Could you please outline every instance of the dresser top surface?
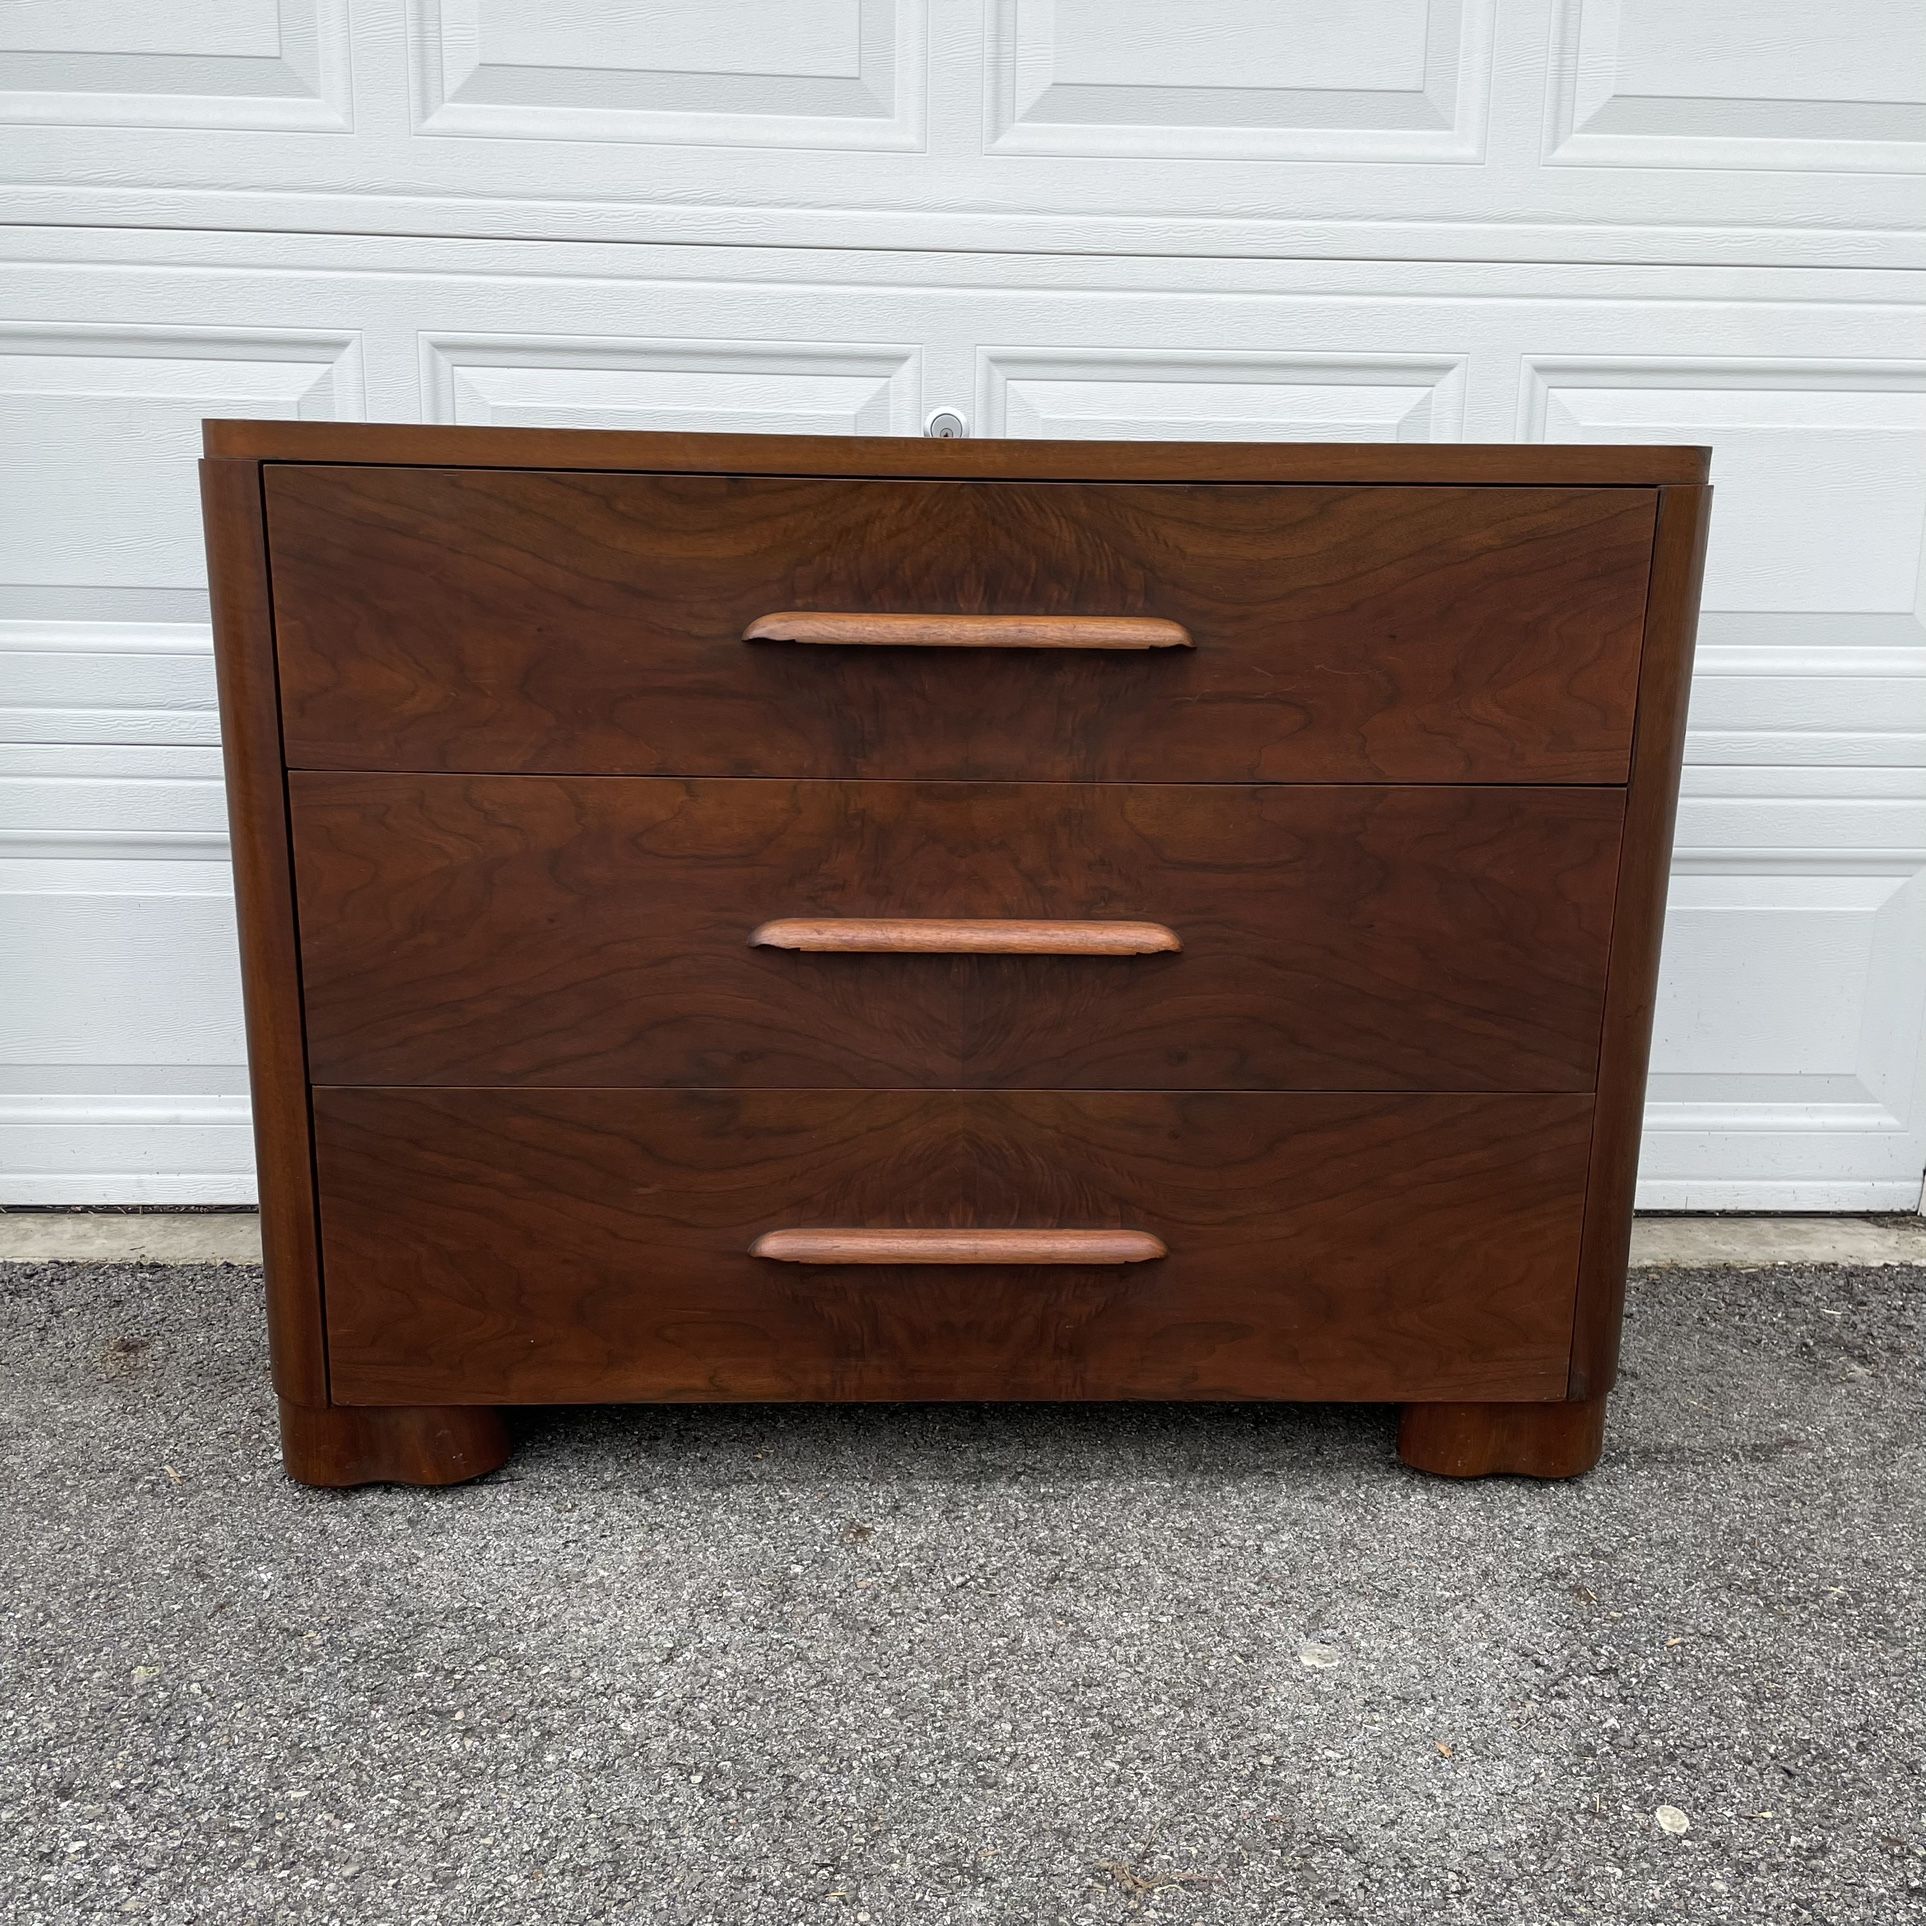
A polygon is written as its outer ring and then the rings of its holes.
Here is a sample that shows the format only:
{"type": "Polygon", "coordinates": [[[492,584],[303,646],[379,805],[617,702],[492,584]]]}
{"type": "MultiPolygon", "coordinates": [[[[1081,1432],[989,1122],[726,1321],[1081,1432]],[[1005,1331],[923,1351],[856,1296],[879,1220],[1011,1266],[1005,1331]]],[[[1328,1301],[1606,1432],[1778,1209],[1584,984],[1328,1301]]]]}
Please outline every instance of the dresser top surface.
{"type": "Polygon", "coordinates": [[[1710,451],[1702,447],[1505,444],[1222,443],[956,440],[898,437],[755,435],[287,421],[209,420],[203,425],[207,457],[269,462],[563,469],[951,480],[1030,480],[1360,485],[1693,486],[1706,482],[1710,451]]]}

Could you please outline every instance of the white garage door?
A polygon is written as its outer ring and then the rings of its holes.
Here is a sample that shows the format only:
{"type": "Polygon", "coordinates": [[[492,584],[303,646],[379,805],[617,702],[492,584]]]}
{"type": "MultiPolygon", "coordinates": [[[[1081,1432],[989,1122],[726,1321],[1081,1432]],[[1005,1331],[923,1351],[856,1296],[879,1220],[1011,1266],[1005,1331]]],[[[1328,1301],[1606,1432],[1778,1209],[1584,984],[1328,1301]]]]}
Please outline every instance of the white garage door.
{"type": "Polygon", "coordinates": [[[917,434],[930,409],[962,412],[976,435],[1710,441],[1719,487],[1641,1195],[1657,1207],[1914,1208],[1926,1155],[1926,465],[1926,42],[1914,0],[1509,0],[237,0],[15,0],[0,9],[0,136],[18,215],[0,257],[0,1202],[233,1201],[251,1194],[244,1078],[192,464],[203,414],[917,434]]]}

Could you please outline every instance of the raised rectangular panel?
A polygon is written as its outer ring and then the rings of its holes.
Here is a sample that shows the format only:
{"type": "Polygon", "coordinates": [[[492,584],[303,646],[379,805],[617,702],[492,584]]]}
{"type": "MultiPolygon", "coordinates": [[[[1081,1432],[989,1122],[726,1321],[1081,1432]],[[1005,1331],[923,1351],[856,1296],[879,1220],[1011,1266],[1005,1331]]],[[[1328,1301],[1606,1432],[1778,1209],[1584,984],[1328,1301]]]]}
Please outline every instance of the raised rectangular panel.
{"type": "Polygon", "coordinates": [[[620,0],[409,0],[416,63],[416,131],[435,135],[906,150],[922,145],[925,0],[728,0],[655,0],[643,7],[620,0]]]}
{"type": "MultiPolygon", "coordinates": [[[[1926,887],[1917,871],[1904,874],[1725,876],[1688,871],[1675,879],[1667,932],[1672,958],[1660,1002],[1646,1126],[1668,1138],[1780,1134],[1796,1142],[1817,1137],[1894,1137],[1910,1144],[1919,999],[1926,994],[1919,960],[1926,955],[1926,887]],[[1815,981],[1831,985],[1833,994],[1816,1010],[1811,999],[1815,981]],[[1725,987],[1719,996],[1700,993],[1714,983],[1725,987]]],[[[1885,1144],[1824,1145],[1800,1165],[1778,1159],[1779,1181],[1877,1180],[1886,1173],[1885,1144]],[[1870,1168],[1852,1152],[1870,1148],[1878,1163],[1870,1168]]],[[[1901,1204],[1917,1194],[1916,1155],[1902,1147],[1901,1204]]],[[[1646,1168],[1665,1165],[1665,1145],[1656,1140],[1646,1168]]],[[[1723,1175],[1741,1160],[1726,1152],[1723,1175]]]]}
{"type": "Polygon", "coordinates": [[[1073,353],[1020,349],[984,349],[980,355],[980,404],[984,433],[1015,438],[1428,441],[1454,439],[1462,432],[1464,363],[1456,357],[1179,354],[1123,349],[1094,349],[1073,353]]]}
{"type": "Polygon", "coordinates": [[[1302,0],[1287,8],[1268,0],[1201,0],[1177,8],[1157,0],[995,0],[986,59],[990,150],[999,153],[1287,160],[1475,160],[1483,151],[1490,57],[1492,0],[1302,0]]]}
{"type": "Polygon", "coordinates": [[[61,744],[0,748],[0,1029],[0,1202],[49,1204],[243,1201],[252,1194],[237,958],[218,752],[210,748],[84,747],[61,744]]]}
{"type": "MultiPolygon", "coordinates": [[[[1735,0],[1205,0],[943,0],[289,0],[37,0],[0,13],[37,24],[35,84],[12,81],[7,173],[17,222],[60,227],[237,234],[431,237],[1023,256],[1034,262],[1150,260],[1361,261],[1901,268],[1926,260],[1918,213],[1921,35],[1914,0],[1847,0],[1827,15],[1735,0]],[[350,134],[295,140],[237,131],[252,121],[342,122],[346,89],[271,75],[266,94],[199,94],[184,51],[122,95],[105,18],[137,49],[214,22],[228,79],[271,42],[262,25],[314,17],[338,36],[353,6],[356,123],[350,134]],[[175,139],[142,124],[78,126],[97,118],[181,122],[175,139]],[[1548,77],[1554,14],[1571,29],[1548,77]]],[[[458,307],[438,309],[423,325],[514,325],[458,307]]]]}
{"type": "Polygon", "coordinates": [[[172,0],[160,7],[147,0],[10,0],[0,8],[0,122],[278,131],[346,131],[350,126],[348,0],[172,0]]]}
{"type": "Polygon", "coordinates": [[[1802,0],[1561,0],[1554,30],[1547,158],[1557,164],[1894,172],[1926,169],[1926,33],[1917,0],[1841,0],[1819,12],[1802,0]]]}
{"type": "Polygon", "coordinates": [[[0,619],[173,621],[205,619],[203,546],[195,466],[204,416],[345,418],[362,412],[358,342],[355,335],[213,328],[161,329],[78,325],[0,327],[0,595],[0,619]]]}
{"type": "Polygon", "coordinates": [[[1526,362],[1522,431],[1525,438],[1559,442],[1702,442],[1710,445],[1717,498],[1705,582],[1706,639],[1716,646],[1864,638],[1926,644],[1926,362],[1615,359],[1582,361],[1536,359],[1526,362]]]}
{"type": "Polygon", "coordinates": [[[1926,675],[1926,363],[1664,358],[1527,361],[1521,432],[1553,442],[1708,442],[1716,493],[1649,1097],[1639,1200],[1648,1208],[1913,1209],[1926,1156],[1926,675]]]}
{"type": "Polygon", "coordinates": [[[915,432],[920,360],[916,348],[770,342],[659,342],[554,336],[439,335],[422,337],[423,381],[427,419],[467,424],[872,435],[915,432]]]}
{"type": "Polygon", "coordinates": [[[1914,1208],[1926,1144],[1926,771],[1914,769],[1703,768],[1686,770],[1654,1043],[1640,1199],[1647,1207],[1914,1208]]]}

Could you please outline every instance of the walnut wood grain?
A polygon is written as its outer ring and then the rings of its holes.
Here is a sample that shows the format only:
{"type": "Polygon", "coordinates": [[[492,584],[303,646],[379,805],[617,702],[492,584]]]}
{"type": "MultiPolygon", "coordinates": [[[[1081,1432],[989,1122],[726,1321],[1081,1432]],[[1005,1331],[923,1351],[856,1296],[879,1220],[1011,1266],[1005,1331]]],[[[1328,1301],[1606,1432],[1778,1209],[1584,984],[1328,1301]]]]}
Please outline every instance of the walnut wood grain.
{"type": "Polygon", "coordinates": [[[1548,1399],[1564,1384],[1591,1112],[1588,1097],[1237,1094],[329,1089],[315,1094],[334,1390],[345,1403],[568,1402],[613,1399],[1179,1398],[1548,1399]],[[764,1232],[813,1224],[885,1229],[1139,1229],[1168,1246],[1162,1262],[1109,1267],[803,1267],[757,1261],[748,1248],[764,1232]]]}
{"type": "Polygon", "coordinates": [[[886,778],[1618,783],[1627,769],[1655,495],[1636,489],[1289,487],[915,482],[276,465],[267,480],[287,744],[295,767],[886,778]],[[1113,656],[1089,651],[744,647],[742,631],[769,610],[809,607],[897,614],[1147,617],[1181,624],[1198,645],[1113,656]]]}
{"type": "Polygon", "coordinates": [[[296,774],[291,778],[313,1075],[337,1084],[1000,1085],[1097,1088],[1588,1089],[1594,1080],[1622,796],[1598,789],[922,784],[296,774]],[[809,954],[752,947],[747,938],[776,911],[818,922],[913,915],[937,907],[965,919],[1153,920],[1181,933],[1182,951],[1115,957],[809,954]]]}
{"type": "Polygon", "coordinates": [[[752,946],[820,953],[1129,956],[1182,951],[1182,942],[1170,928],[1154,922],[1126,921],[923,918],[781,918],[762,923],[750,936],[752,946]]]}
{"type": "Polygon", "coordinates": [[[1459,1479],[1504,1474],[1567,1479],[1594,1468],[1603,1448],[1606,1398],[1602,1395],[1585,1400],[1538,1402],[1409,1403],[1402,1410],[1398,1439],[1398,1456],[1409,1468],[1459,1479]]]}
{"type": "Polygon", "coordinates": [[[260,475],[254,463],[213,460],[201,464],[201,480],[245,1013],[267,1302],[268,1341],[274,1382],[283,1398],[308,1406],[324,1405],[328,1396],[322,1290],[317,1249],[306,1059],[260,475]]]}
{"type": "Polygon", "coordinates": [[[464,1482],[497,1470],[510,1456],[510,1440],[500,1411],[486,1406],[310,1407],[282,1399],[280,1409],[283,1461],[289,1476],[301,1483],[327,1489],[378,1483],[437,1487],[464,1482]]]}
{"type": "Polygon", "coordinates": [[[1637,735],[1617,888],[1609,980],[1601,1045],[1598,1118],[1588,1183],[1586,1236],[1580,1274],[1568,1395],[1574,1398],[1601,1398],[1616,1378],[1661,943],[1711,502],[1710,489],[1668,489],[1661,496],[1642,669],[1637,735]]]}
{"type": "Polygon", "coordinates": [[[1160,1240],[1143,1232],[1126,1230],[997,1229],[948,1230],[928,1229],[790,1228],[763,1233],[750,1246],[750,1255],[767,1260],[816,1266],[879,1265],[1020,1266],[1107,1266],[1155,1261],[1169,1254],[1160,1240]]]}
{"type": "Polygon", "coordinates": [[[1336,1396],[1400,1400],[1405,1461],[1449,1474],[1569,1475],[1596,1457],[1615,1356],[1676,771],[1707,502],[1704,450],[961,443],[279,424],[211,424],[205,483],[278,1383],[290,1468],[321,1480],[468,1476],[507,1449],[493,1404],[619,1397],[1336,1396]],[[1131,651],[745,646],[742,632],[770,610],[1178,623],[1199,646],[1131,651]],[[1186,947],[1142,956],[815,954],[749,946],[759,921],[1164,921],[1186,947]],[[1133,1265],[795,1265],[750,1256],[758,1237],[806,1229],[1142,1233],[1171,1254],[1133,1265]],[[307,1078],[500,1087],[316,1089],[310,1147],[307,1078]],[[300,945],[289,836],[300,844],[300,945]]]}
{"type": "Polygon", "coordinates": [[[789,611],[760,617],[744,630],[744,639],[849,646],[1110,650],[1127,651],[1194,646],[1188,633],[1179,623],[1147,617],[896,614],[789,611]]]}
{"type": "Polygon", "coordinates": [[[463,427],[300,421],[205,421],[205,453],[255,461],[906,478],[1394,484],[1474,484],[1525,486],[1698,484],[1706,480],[1709,452],[1704,447],[1525,444],[1336,444],[977,440],[925,440],[896,437],[742,435],[689,432],[463,427]]]}

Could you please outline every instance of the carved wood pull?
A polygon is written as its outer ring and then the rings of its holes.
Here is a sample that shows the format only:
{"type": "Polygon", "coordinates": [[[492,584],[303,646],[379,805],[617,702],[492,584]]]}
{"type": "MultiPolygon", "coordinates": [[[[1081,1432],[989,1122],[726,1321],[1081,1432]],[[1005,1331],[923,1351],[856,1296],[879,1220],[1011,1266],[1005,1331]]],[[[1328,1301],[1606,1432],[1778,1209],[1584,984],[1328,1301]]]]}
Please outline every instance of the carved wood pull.
{"type": "Polygon", "coordinates": [[[782,918],[764,922],[750,934],[750,945],[800,951],[854,953],[1014,954],[1109,956],[1181,951],[1182,943],[1173,931],[1160,923],[1133,921],[869,918],[782,918]]]}
{"type": "Polygon", "coordinates": [[[767,1232],[751,1244],[750,1254],[775,1261],[819,1265],[1123,1265],[1166,1257],[1164,1242],[1147,1232],[1126,1230],[913,1229],[799,1228],[767,1232]]]}
{"type": "Polygon", "coordinates": [[[844,645],[1095,650],[1142,650],[1193,646],[1189,632],[1178,622],[1148,617],[877,614],[787,611],[759,617],[744,630],[744,639],[844,645]]]}

